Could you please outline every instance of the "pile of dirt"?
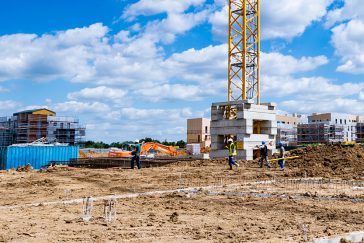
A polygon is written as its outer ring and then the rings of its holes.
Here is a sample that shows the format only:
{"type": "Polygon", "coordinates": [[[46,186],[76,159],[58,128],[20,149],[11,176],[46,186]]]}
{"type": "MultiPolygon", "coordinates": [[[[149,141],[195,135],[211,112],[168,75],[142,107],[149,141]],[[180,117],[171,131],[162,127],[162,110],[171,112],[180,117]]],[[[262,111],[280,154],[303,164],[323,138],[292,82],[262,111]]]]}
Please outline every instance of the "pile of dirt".
{"type": "Polygon", "coordinates": [[[306,176],[339,177],[345,179],[362,179],[364,176],[364,147],[360,145],[357,145],[353,147],[338,145],[323,145],[321,146],[310,146],[290,151],[287,156],[300,156],[299,158],[287,161],[286,163],[288,168],[300,168],[295,176],[306,176]]]}
{"type": "Polygon", "coordinates": [[[33,169],[31,165],[29,164],[25,165],[27,166],[19,166],[17,169],[18,172],[31,172],[33,169]]]}

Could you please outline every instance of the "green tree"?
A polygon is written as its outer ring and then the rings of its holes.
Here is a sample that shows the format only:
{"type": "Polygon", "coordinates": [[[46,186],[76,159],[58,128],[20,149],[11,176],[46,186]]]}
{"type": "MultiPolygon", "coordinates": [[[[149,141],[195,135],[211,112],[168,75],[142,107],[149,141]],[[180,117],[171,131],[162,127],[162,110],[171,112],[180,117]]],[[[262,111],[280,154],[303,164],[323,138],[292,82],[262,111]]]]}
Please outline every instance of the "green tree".
{"type": "Polygon", "coordinates": [[[114,142],[110,144],[110,147],[121,148],[122,148],[123,144],[119,142],[114,142]]]}
{"type": "Polygon", "coordinates": [[[185,148],[186,146],[186,142],[184,140],[180,140],[176,142],[176,146],[178,146],[180,148],[185,148]]]}

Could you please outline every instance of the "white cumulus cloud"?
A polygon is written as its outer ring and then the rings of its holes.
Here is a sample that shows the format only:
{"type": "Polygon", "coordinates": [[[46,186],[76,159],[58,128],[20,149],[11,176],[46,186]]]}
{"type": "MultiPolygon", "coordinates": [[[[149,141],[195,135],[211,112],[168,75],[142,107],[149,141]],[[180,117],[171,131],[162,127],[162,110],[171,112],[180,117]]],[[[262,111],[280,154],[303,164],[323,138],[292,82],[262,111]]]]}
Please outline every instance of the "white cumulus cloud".
{"type": "Polygon", "coordinates": [[[307,114],[315,112],[323,113],[328,112],[336,112],[356,114],[357,115],[364,114],[364,103],[355,99],[345,98],[336,98],[334,99],[310,100],[305,101],[305,103],[302,103],[302,100],[287,100],[280,103],[283,107],[292,111],[298,112],[300,113],[307,114]]]}
{"type": "Polygon", "coordinates": [[[262,72],[267,75],[280,75],[295,74],[313,70],[317,69],[319,67],[328,63],[328,60],[326,56],[306,57],[295,58],[295,57],[288,55],[284,55],[280,53],[274,52],[272,53],[261,53],[261,62],[262,72]]]}
{"type": "Polygon", "coordinates": [[[69,101],[65,101],[67,102],[58,103],[54,105],[54,110],[58,112],[65,112],[70,114],[87,113],[91,113],[98,114],[102,115],[111,111],[111,110],[110,106],[104,103],[100,102],[89,102],[69,101]]]}
{"type": "MultiPolygon", "coordinates": [[[[261,35],[263,39],[272,39],[277,38],[290,39],[302,35],[307,27],[311,25],[315,21],[320,21],[327,13],[327,9],[334,0],[273,0],[275,1],[267,0],[261,0],[261,27],[262,33],[261,35]]],[[[228,11],[227,0],[224,6],[219,8],[210,16],[209,21],[212,25],[212,30],[216,37],[224,42],[227,41],[228,25],[228,11]]],[[[221,6],[221,2],[217,2],[217,6],[221,6]]]]}
{"type": "Polygon", "coordinates": [[[203,4],[206,0],[182,0],[184,1],[176,0],[141,0],[137,2],[128,6],[124,11],[122,17],[126,19],[132,20],[136,17],[141,15],[148,16],[166,12],[171,13],[181,13],[185,11],[192,6],[199,6],[203,4]]]}
{"type": "Polygon", "coordinates": [[[364,21],[358,20],[351,20],[350,22],[342,24],[333,28],[332,42],[336,50],[336,54],[340,56],[342,63],[337,69],[337,71],[356,74],[364,74],[364,42],[361,40],[364,35],[364,21]]]}
{"type": "Polygon", "coordinates": [[[341,61],[340,65],[337,67],[337,71],[352,74],[364,74],[364,45],[361,37],[364,35],[364,6],[362,0],[342,0],[343,5],[333,9],[329,12],[326,18],[326,27],[331,28],[332,34],[331,41],[336,51],[336,55],[340,57],[341,61]]]}
{"type": "Polygon", "coordinates": [[[122,98],[124,98],[127,93],[127,91],[125,90],[103,86],[98,86],[100,87],[90,88],[85,88],[77,92],[73,92],[69,94],[68,93],[68,98],[72,100],[83,99],[90,99],[107,100],[117,102],[121,102],[122,98]]]}
{"type": "Polygon", "coordinates": [[[20,105],[20,103],[16,101],[12,100],[0,100],[0,110],[12,110],[17,109],[20,105]]]}

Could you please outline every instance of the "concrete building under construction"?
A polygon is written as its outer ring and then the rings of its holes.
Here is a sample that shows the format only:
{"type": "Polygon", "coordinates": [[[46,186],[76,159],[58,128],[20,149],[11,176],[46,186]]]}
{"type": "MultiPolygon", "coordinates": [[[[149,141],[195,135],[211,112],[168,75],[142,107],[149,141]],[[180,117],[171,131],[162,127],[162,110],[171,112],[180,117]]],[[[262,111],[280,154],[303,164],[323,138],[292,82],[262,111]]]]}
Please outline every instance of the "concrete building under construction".
{"type": "Polygon", "coordinates": [[[297,128],[298,138],[298,144],[319,143],[332,143],[350,141],[355,141],[360,142],[357,136],[362,134],[361,131],[361,116],[347,114],[337,113],[324,113],[322,114],[314,114],[308,117],[308,124],[299,124],[297,128]],[[359,128],[360,133],[356,132],[359,128]]]}
{"type": "Polygon", "coordinates": [[[47,138],[48,141],[52,142],[67,143],[71,145],[80,143],[85,134],[85,127],[79,124],[78,119],[67,117],[57,117],[55,112],[47,109],[35,109],[31,110],[28,110],[15,113],[10,117],[4,117],[0,118],[0,146],[7,146],[13,144],[31,143],[40,138],[47,138]]]}
{"type": "Polygon", "coordinates": [[[307,123],[306,119],[308,118],[301,115],[295,114],[289,115],[285,114],[287,115],[278,115],[276,116],[277,120],[277,130],[276,143],[277,145],[281,143],[285,146],[296,146],[297,144],[297,128],[298,124],[307,123]]]}
{"type": "Polygon", "coordinates": [[[187,122],[187,144],[200,144],[201,149],[202,148],[211,146],[210,125],[210,119],[204,118],[195,118],[193,119],[188,119],[187,122]]]}
{"type": "Polygon", "coordinates": [[[226,157],[228,153],[225,147],[229,138],[233,138],[237,145],[237,155],[236,157],[240,159],[251,160],[259,156],[259,149],[256,145],[261,145],[262,141],[266,142],[271,154],[275,152],[275,137],[277,133],[276,114],[275,105],[274,103],[262,104],[258,105],[248,101],[237,101],[235,102],[224,102],[212,104],[211,113],[211,138],[212,142],[210,156],[212,158],[217,158],[226,157]],[[235,114],[231,115],[231,109],[233,109],[235,114]]]}

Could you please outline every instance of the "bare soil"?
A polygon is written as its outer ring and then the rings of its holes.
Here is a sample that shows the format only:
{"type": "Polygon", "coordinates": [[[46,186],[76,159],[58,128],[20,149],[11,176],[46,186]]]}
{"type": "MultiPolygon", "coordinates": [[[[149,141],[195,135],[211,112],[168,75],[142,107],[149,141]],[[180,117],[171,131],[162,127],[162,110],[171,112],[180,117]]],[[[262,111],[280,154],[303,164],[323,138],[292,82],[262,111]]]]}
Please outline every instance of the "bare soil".
{"type": "MultiPolygon", "coordinates": [[[[240,167],[232,171],[228,170],[226,160],[183,162],[159,168],[146,168],[141,170],[117,169],[94,170],[59,167],[38,171],[19,172],[11,171],[0,173],[0,242],[164,242],[296,242],[354,231],[364,230],[364,190],[355,190],[349,182],[362,180],[363,164],[353,161],[362,167],[355,166],[352,175],[345,169],[342,174],[336,172],[331,165],[319,166],[313,163],[311,167],[323,169],[312,173],[301,163],[312,163],[302,158],[287,163],[288,169],[283,173],[277,168],[260,170],[254,162],[240,162],[240,167]],[[119,199],[116,205],[117,219],[111,222],[106,222],[103,216],[103,200],[95,200],[93,208],[91,221],[85,222],[81,219],[82,203],[63,204],[64,201],[91,196],[96,198],[101,196],[129,194],[191,187],[200,188],[207,186],[216,186],[209,189],[201,189],[196,193],[182,192],[173,192],[156,195],[119,199]],[[291,182],[305,174],[309,176],[316,176],[345,181],[340,187],[329,184],[310,184],[291,182]],[[40,203],[36,207],[31,203],[40,203]]],[[[310,150],[303,150],[292,153],[310,156],[310,150]]],[[[325,163],[317,156],[318,163],[325,163]]],[[[335,160],[329,163],[336,164],[335,160]]]]}
{"type": "Polygon", "coordinates": [[[353,147],[337,145],[323,145],[321,146],[309,147],[302,149],[298,149],[290,152],[290,155],[295,156],[300,156],[300,158],[289,162],[290,166],[294,168],[299,168],[297,176],[315,176],[334,177],[338,177],[346,179],[360,179],[364,178],[364,145],[357,145],[353,147]]]}

